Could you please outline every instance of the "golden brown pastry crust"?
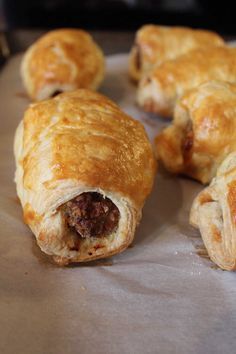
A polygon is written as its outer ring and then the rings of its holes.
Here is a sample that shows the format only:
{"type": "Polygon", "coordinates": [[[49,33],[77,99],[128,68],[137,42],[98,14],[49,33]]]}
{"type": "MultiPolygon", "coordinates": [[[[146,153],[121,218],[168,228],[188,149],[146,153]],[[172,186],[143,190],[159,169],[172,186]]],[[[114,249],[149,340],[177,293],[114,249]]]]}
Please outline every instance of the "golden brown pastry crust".
{"type": "Polygon", "coordinates": [[[149,71],[154,65],[158,65],[169,59],[174,59],[180,55],[184,54],[193,49],[198,48],[207,48],[210,46],[220,46],[224,45],[224,40],[217,34],[213,32],[205,30],[196,30],[185,27],[171,27],[152,25],[145,25],[138,30],[136,34],[134,46],[132,47],[129,60],[129,71],[131,78],[136,81],[140,80],[141,76],[149,71]]]}
{"type": "Polygon", "coordinates": [[[185,174],[198,180],[203,183],[208,183],[215,175],[218,167],[228,154],[236,149],[236,84],[232,84],[224,82],[211,81],[201,85],[194,89],[187,92],[177,103],[174,113],[174,122],[155,138],[155,142],[156,154],[170,172],[185,174]]]}
{"type": "Polygon", "coordinates": [[[61,94],[52,99],[31,105],[26,112],[23,120],[18,127],[15,138],[15,152],[17,168],[15,177],[18,195],[23,206],[25,222],[29,225],[35,235],[40,248],[46,253],[55,256],[57,262],[63,263],[87,261],[110,256],[123,250],[132,242],[144,202],[152,187],[155,171],[155,161],[149,141],[142,125],[122,112],[117,105],[104,96],[88,90],[78,90],[74,92],[61,94]],[[120,218],[117,231],[108,237],[87,239],[82,241],[78,252],[73,249],[73,238],[70,230],[65,223],[61,207],[65,203],[84,192],[97,192],[109,198],[119,208],[120,218]]]}
{"type": "Polygon", "coordinates": [[[102,51],[89,34],[83,30],[71,29],[59,29],[47,33],[30,46],[26,52],[22,61],[21,72],[25,87],[30,97],[34,100],[39,100],[51,97],[56,91],[71,91],[80,88],[96,89],[100,84],[104,76],[104,59],[102,51]]]}
{"type": "Polygon", "coordinates": [[[230,48],[231,47],[213,47],[206,49],[199,49],[193,50],[188,53],[178,57],[174,60],[170,60],[154,68],[152,72],[143,78],[140,82],[137,99],[139,104],[144,110],[157,113],[167,117],[171,117],[177,100],[187,91],[200,85],[201,83],[212,80],[216,80],[232,82],[236,82],[236,48],[230,48]]]}
{"type": "Polygon", "coordinates": [[[212,261],[216,263],[221,268],[227,270],[236,270],[236,154],[234,151],[226,158],[217,171],[217,175],[212,181],[210,185],[201,192],[195,199],[192,206],[190,216],[190,223],[200,231],[202,237],[206,248],[212,261]]]}

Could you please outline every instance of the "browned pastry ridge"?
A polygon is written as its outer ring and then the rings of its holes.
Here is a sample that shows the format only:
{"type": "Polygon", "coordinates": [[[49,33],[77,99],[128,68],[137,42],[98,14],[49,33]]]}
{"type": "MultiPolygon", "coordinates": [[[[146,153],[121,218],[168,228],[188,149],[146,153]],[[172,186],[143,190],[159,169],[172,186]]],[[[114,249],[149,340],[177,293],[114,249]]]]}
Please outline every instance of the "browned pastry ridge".
{"type": "Polygon", "coordinates": [[[58,93],[66,91],[70,91],[81,88],[97,89],[104,77],[104,56],[99,46],[95,43],[90,35],[86,31],[75,29],[59,29],[47,33],[30,46],[23,57],[21,68],[21,73],[24,84],[29,96],[34,100],[40,100],[49,98],[58,93]]]}
{"type": "Polygon", "coordinates": [[[86,261],[107,257],[122,251],[132,242],[136,227],[140,219],[143,205],[152,188],[156,165],[151,146],[144,129],[141,124],[121,111],[117,105],[104,96],[92,91],[82,89],[73,92],[60,94],[54,98],[30,105],[16,131],[14,148],[17,168],[15,178],[18,193],[24,212],[24,219],[34,233],[38,244],[42,251],[54,257],[55,261],[61,264],[86,261]]]}
{"type": "Polygon", "coordinates": [[[139,105],[145,110],[149,112],[153,112],[161,115],[165,117],[172,117],[177,99],[181,97],[187,91],[198,86],[202,83],[207,81],[214,80],[224,81],[236,83],[236,48],[226,47],[215,47],[193,50],[173,60],[167,61],[156,67],[140,81],[137,98],[139,105]]]}
{"type": "Polygon", "coordinates": [[[220,46],[224,45],[224,40],[217,34],[213,32],[205,30],[197,30],[185,27],[168,27],[148,24],[141,27],[137,32],[135,38],[135,42],[131,50],[129,61],[129,73],[131,78],[136,81],[139,81],[143,74],[147,73],[154,65],[158,65],[169,59],[173,59],[195,48],[207,48],[210,46],[220,46]]]}
{"type": "Polygon", "coordinates": [[[231,152],[217,170],[217,176],[212,180],[211,184],[202,191],[195,199],[191,208],[190,223],[200,230],[201,235],[210,257],[212,261],[216,263],[221,268],[225,270],[236,270],[236,152],[231,152]]]}
{"type": "Polygon", "coordinates": [[[204,183],[209,183],[216,173],[217,168],[229,153],[236,150],[236,84],[232,84],[224,82],[211,81],[201,85],[196,88],[189,91],[177,101],[174,113],[174,119],[171,125],[162,131],[155,139],[155,149],[157,157],[161,160],[165,167],[172,173],[185,174],[204,183]]]}

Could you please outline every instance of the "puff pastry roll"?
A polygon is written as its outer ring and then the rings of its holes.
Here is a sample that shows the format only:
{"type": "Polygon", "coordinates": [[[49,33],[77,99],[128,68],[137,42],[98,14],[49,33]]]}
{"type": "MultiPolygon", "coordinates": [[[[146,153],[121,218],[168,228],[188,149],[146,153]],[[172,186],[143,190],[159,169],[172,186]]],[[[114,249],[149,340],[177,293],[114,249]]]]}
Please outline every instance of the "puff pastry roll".
{"type": "Polygon", "coordinates": [[[206,48],[213,45],[218,46],[224,45],[224,41],[220,36],[213,32],[205,30],[196,30],[185,27],[169,27],[153,25],[145,25],[138,30],[136,34],[134,46],[132,47],[129,60],[129,72],[132,79],[136,81],[140,80],[143,74],[148,72],[154,65],[158,65],[169,59],[173,59],[195,48],[206,48]]]}
{"type": "Polygon", "coordinates": [[[236,150],[236,84],[232,84],[224,82],[213,81],[205,83],[194,89],[187,92],[177,103],[174,113],[174,122],[159,135],[155,138],[155,145],[157,157],[161,160],[166,168],[173,173],[180,173],[185,174],[204,183],[208,183],[215,175],[217,169],[226,156],[231,152],[236,150]]]}
{"type": "Polygon", "coordinates": [[[100,94],[87,90],[82,89],[73,92],[60,94],[54,98],[33,104],[27,110],[16,132],[14,148],[17,168],[15,178],[17,190],[23,209],[25,222],[29,225],[35,236],[39,246],[46,254],[54,256],[55,261],[63,265],[73,262],[87,261],[110,256],[124,250],[132,242],[136,227],[140,219],[143,204],[152,187],[155,171],[155,160],[149,140],[141,123],[131,118],[121,111],[116,104],[100,94]]]}
{"type": "Polygon", "coordinates": [[[66,91],[70,91],[81,88],[97,89],[104,77],[104,57],[102,51],[89,34],[83,30],[71,29],[60,29],[49,32],[43,36],[28,48],[23,58],[21,68],[21,73],[24,85],[30,97],[34,100],[40,100],[52,97],[58,93],[66,91]]]}
{"type": "Polygon", "coordinates": [[[231,82],[236,82],[236,48],[231,48],[226,46],[224,47],[213,47],[206,49],[199,49],[193,50],[188,53],[178,57],[174,60],[170,60],[154,68],[152,72],[146,76],[141,80],[138,92],[138,98],[137,98],[139,105],[149,112],[154,112],[163,116],[168,117],[172,116],[176,100],[184,94],[188,90],[199,86],[201,83],[212,80],[220,80],[231,82]]]}
{"type": "Polygon", "coordinates": [[[216,263],[221,268],[227,270],[236,270],[236,154],[234,151],[226,158],[220,166],[217,172],[217,176],[212,181],[210,185],[201,192],[195,199],[192,206],[190,216],[190,223],[199,230],[203,239],[205,246],[212,261],[216,263]]]}

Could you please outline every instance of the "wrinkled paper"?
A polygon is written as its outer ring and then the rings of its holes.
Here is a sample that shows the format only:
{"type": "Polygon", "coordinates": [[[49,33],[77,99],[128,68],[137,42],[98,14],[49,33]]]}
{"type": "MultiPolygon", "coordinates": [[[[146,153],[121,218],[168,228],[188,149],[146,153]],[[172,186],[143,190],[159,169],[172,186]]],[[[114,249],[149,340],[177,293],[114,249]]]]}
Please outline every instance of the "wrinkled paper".
{"type": "MultiPolygon", "coordinates": [[[[15,353],[33,354],[116,353],[179,353],[183,354],[200,353],[236,353],[236,274],[217,269],[209,259],[203,247],[199,233],[188,225],[189,210],[194,197],[203,188],[200,184],[188,179],[173,177],[159,170],[154,188],[144,208],[142,221],[137,230],[133,245],[124,252],[107,260],[102,260],[89,264],[59,268],[39,250],[32,234],[22,220],[22,211],[17,199],[13,180],[14,172],[13,145],[14,131],[29,101],[24,93],[19,73],[21,56],[17,55],[10,60],[0,73],[0,108],[1,112],[0,143],[0,287],[0,353],[4,354],[15,353]]],[[[116,55],[107,58],[107,75],[101,91],[120,105],[124,110],[144,124],[151,140],[160,129],[169,124],[166,120],[145,114],[135,105],[135,86],[129,81],[127,73],[127,55],[116,55]]]]}

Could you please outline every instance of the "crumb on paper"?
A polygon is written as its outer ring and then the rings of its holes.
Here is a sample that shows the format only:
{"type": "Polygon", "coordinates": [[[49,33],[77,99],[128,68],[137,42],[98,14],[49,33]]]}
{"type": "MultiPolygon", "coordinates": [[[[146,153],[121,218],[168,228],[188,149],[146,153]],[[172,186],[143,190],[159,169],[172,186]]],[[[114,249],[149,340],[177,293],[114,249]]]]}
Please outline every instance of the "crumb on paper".
{"type": "Polygon", "coordinates": [[[113,261],[101,261],[96,265],[101,266],[112,266],[113,265],[113,261]]]}
{"type": "Polygon", "coordinates": [[[27,99],[28,101],[29,98],[26,92],[22,91],[23,92],[17,92],[16,91],[15,96],[20,98],[27,99]]]}

